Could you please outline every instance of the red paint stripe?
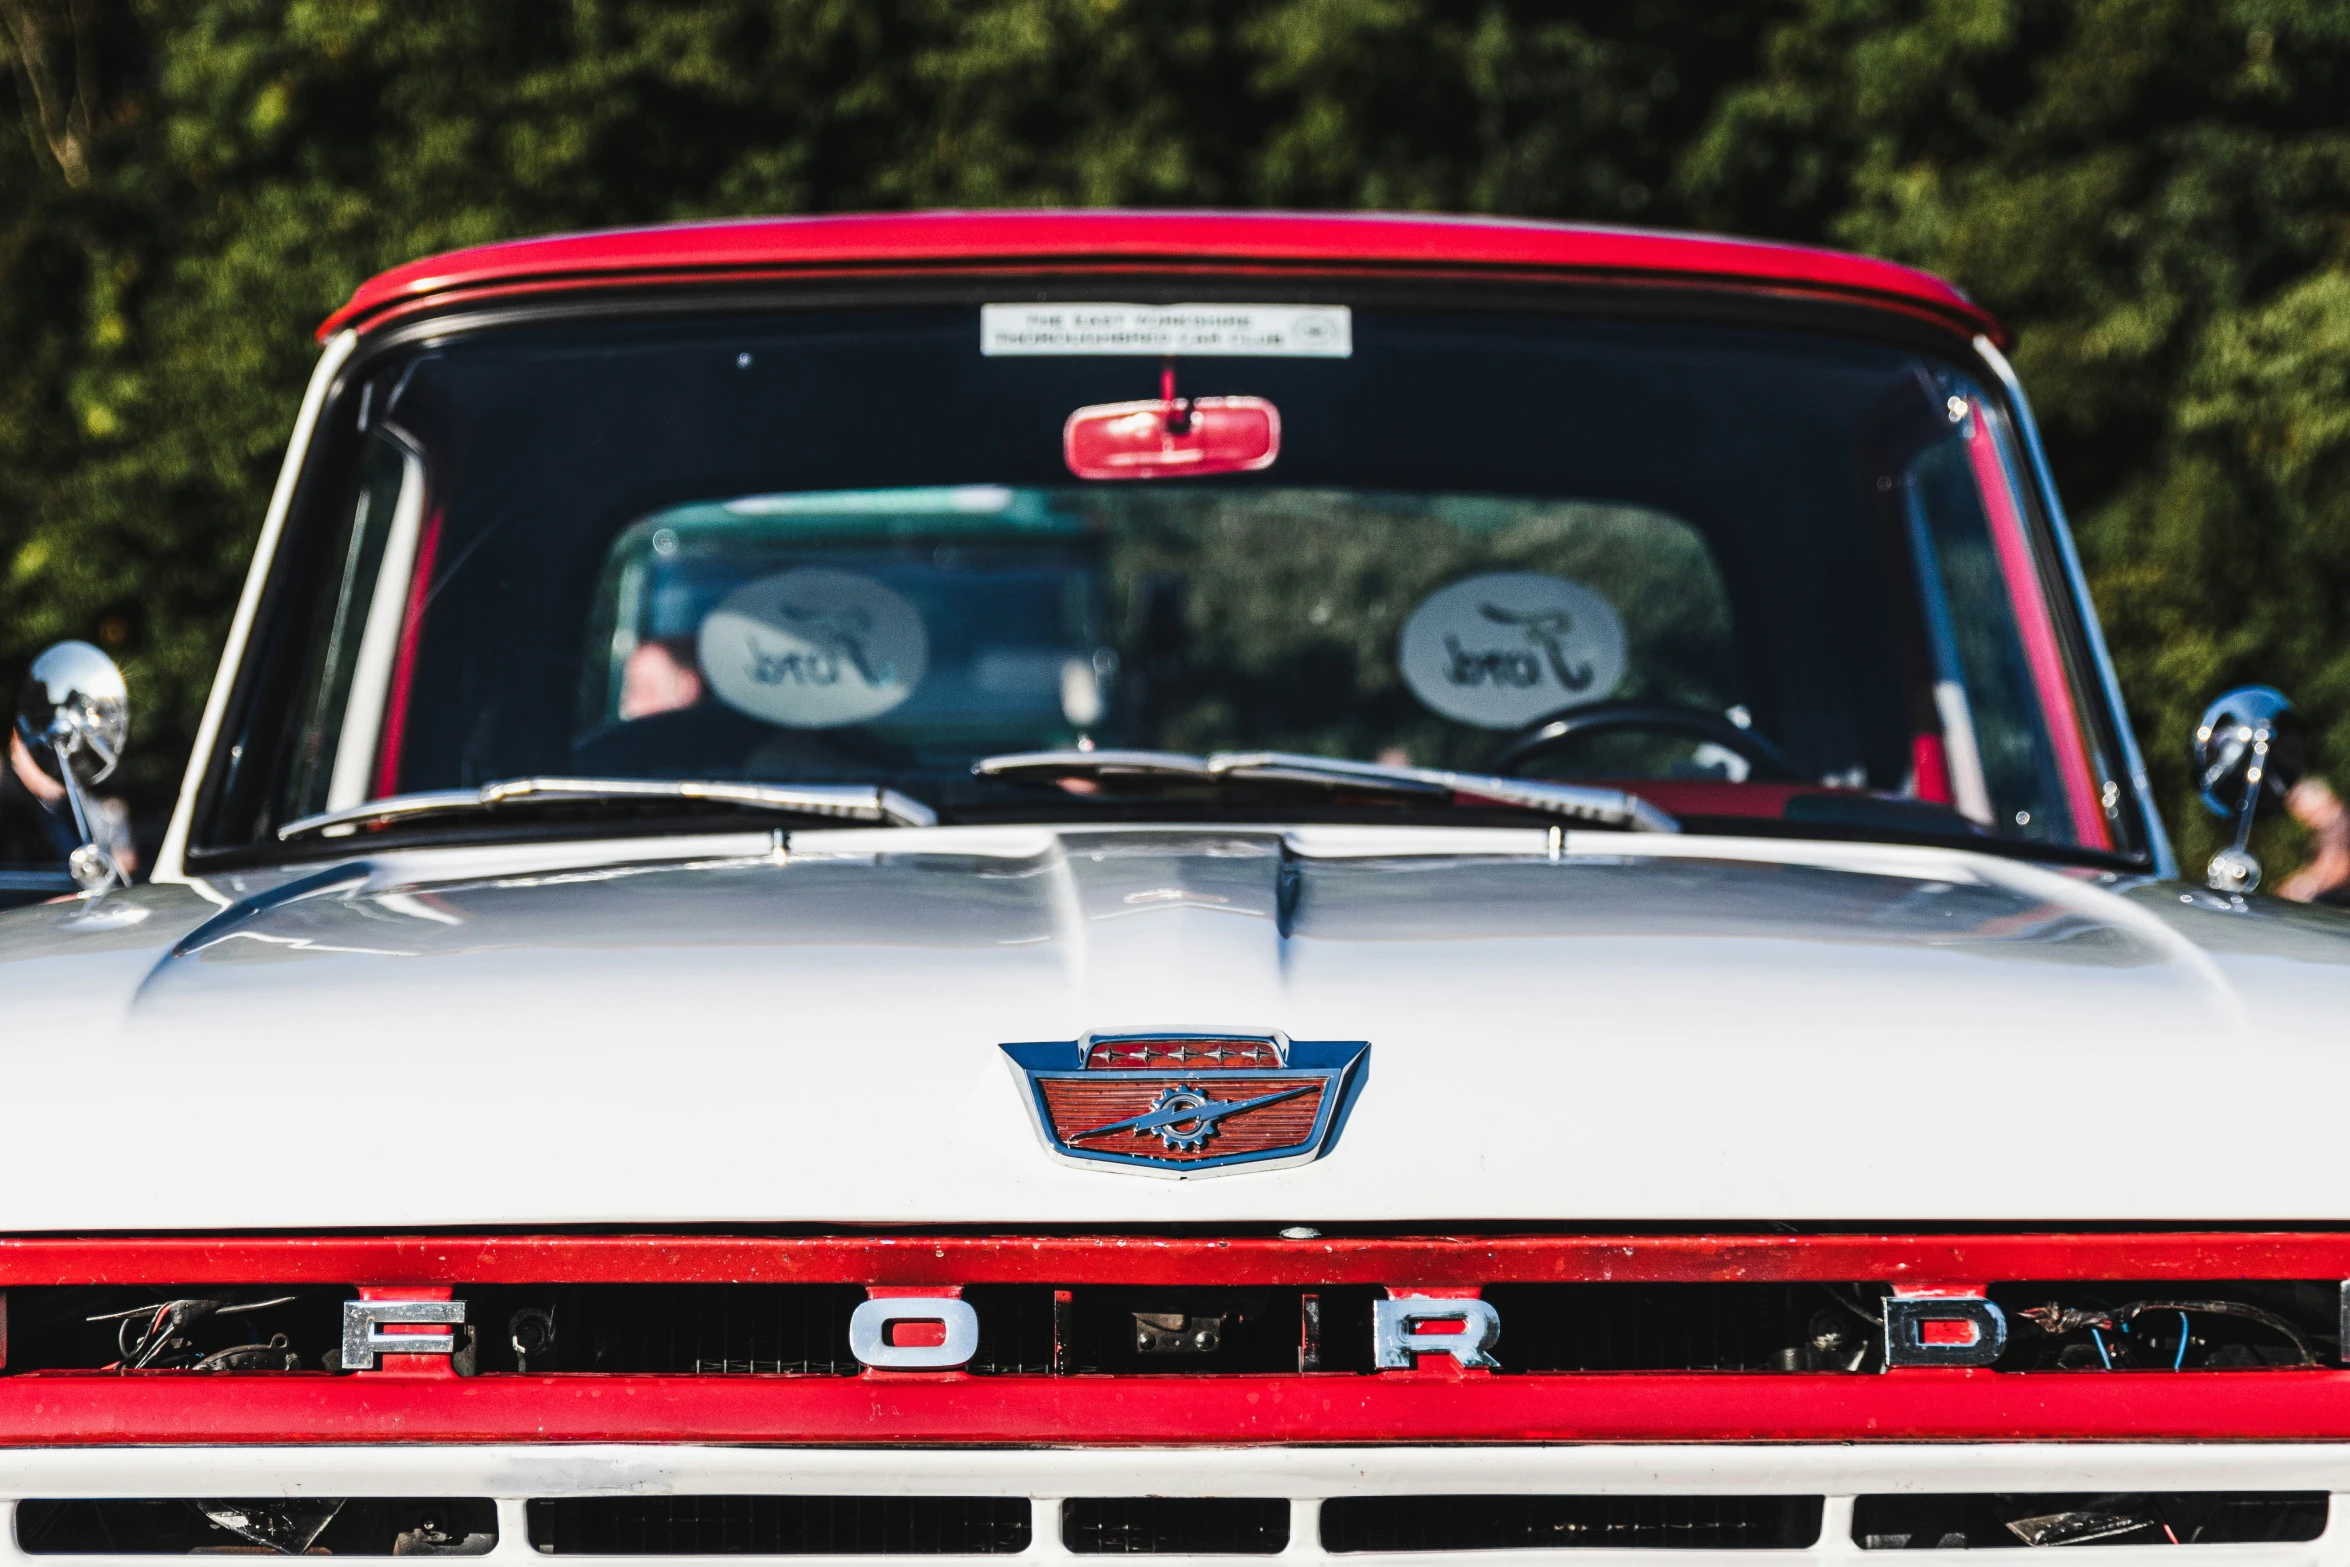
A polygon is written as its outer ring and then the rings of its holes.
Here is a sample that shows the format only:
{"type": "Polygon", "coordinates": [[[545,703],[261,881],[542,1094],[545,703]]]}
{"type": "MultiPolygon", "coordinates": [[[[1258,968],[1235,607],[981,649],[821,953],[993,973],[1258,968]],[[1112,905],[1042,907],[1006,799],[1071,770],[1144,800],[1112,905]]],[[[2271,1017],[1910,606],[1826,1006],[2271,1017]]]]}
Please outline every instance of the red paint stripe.
{"type": "Polygon", "coordinates": [[[444,513],[437,508],[427,521],[417,549],[381,731],[372,798],[386,798],[397,792],[422,622],[429,599],[444,513]]]}
{"type": "Polygon", "coordinates": [[[1993,541],[2014,608],[2025,655],[2047,720],[2059,778],[2079,844],[2108,849],[2112,844],[2048,603],[2012,481],[1987,421],[1978,411],[1972,418],[1966,443],[1973,472],[1987,510],[1993,541]]]}
{"type": "Polygon", "coordinates": [[[0,1378],[0,1445],[382,1442],[701,1442],[846,1445],[1043,1445],[1062,1446],[1403,1443],[2162,1440],[2350,1440],[2350,1373],[2331,1371],[2000,1374],[1910,1370],[1880,1375],[1722,1374],[1459,1377],[1440,1373],[1250,1377],[573,1377],[163,1373],[0,1378]]]}
{"type": "Polygon", "coordinates": [[[991,1237],[971,1235],[785,1238],[724,1236],[303,1236],[18,1239],[0,1241],[0,1287],[115,1283],[464,1284],[586,1282],[831,1282],[915,1286],[993,1283],[1262,1285],[1375,1284],[1435,1286],[1525,1282],[1744,1282],[1878,1280],[1913,1287],[1992,1280],[2089,1279],[2185,1280],[2350,1278],[2350,1232],[2171,1232],[2013,1235],[1765,1235],[1244,1238],[1124,1236],[991,1237]]]}

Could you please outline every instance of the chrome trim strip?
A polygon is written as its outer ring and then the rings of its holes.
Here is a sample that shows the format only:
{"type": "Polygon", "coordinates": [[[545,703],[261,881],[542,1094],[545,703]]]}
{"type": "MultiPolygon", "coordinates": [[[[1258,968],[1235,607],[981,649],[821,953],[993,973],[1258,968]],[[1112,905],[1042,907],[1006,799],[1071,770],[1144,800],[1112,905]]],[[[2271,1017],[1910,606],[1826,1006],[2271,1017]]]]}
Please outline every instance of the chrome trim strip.
{"type": "Polygon", "coordinates": [[[282,535],[299,475],[309,452],[328,389],[354,351],[358,334],[347,329],[328,341],[308,383],[196,735],[181,789],[150,880],[161,883],[186,882],[185,855],[195,800],[218,739],[234,677],[244,658],[260,596],[282,535]]]}
{"type": "Polygon", "coordinates": [[[2007,395],[2065,572],[2078,606],[2092,659],[2122,749],[2122,759],[2141,813],[2156,876],[2175,880],[2180,870],[2153,794],[2138,742],[2131,727],[2118,676],[2104,638],[2072,534],[2027,398],[2009,361],[1986,336],[1977,335],[1973,347],[1999,379],[2007,395]]]}

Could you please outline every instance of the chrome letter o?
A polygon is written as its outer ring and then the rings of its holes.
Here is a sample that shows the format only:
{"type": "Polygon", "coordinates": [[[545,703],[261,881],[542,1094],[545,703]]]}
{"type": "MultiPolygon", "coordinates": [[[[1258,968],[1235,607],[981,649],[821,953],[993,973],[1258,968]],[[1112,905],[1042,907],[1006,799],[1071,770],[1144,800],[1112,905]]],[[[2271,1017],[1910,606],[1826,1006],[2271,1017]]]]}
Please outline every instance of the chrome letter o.
{"type": "Polygon", "coordinates": [[[849,1322],[849,1346],[854,1357],[866,1367],[895,1370],[939,1370],[961,1366],[975,1356],[980,1328],[975,1310],[958,1297],[893,1296],[866,1300],[856,1308],[849,1322]],[[888,1325],[902,1321],[942,1322],[944,1329],[943,1342],[933,1346],[901,1346],[888,1343],[888,1325]]]}

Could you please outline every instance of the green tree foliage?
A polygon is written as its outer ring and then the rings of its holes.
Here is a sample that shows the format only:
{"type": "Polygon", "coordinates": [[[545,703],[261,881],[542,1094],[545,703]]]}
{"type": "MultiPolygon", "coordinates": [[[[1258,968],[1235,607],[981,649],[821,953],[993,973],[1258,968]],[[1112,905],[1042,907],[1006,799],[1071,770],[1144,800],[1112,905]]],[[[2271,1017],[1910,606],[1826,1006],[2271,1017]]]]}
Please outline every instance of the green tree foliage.
{"type": "Polygon", "coordinates": [[[312,352],[308,329],[369,272],[428,251],[520,233],[708,215],[956,204],[1205,204],[1433,208],[1715,227],[1848,245],[1936,267],[2011,321],[2175,826],[2191,826],[2179,757],[2195,710],[2225,681],[2262,676],[2287,687],[2320,722],[2320,760],[2350,778],[2350,114],[2350,0],[1621,0],[1605,6],[1413,0],[629,0],[0,0],[0,38],[24,135],[0,140],[0,670],[59,635],[97,636],[122,652],[142,706],[136,796],[151,810],[172,786],[312,352]]]}
{"type": "Polygon", "coordinates": [[[2302,0],[1807,0],[1766,34],[1755,76],[1727,94],[1682,166],[1684,195],[1701,221],[1852,246],[1930,267],[1961,282],[2013,326],[2015,359],[2043,420],[2129,699],[2188,864],[2213,847],[2215,824],[2191,803],[2184,754],[2201,706],[2226,685],[2259,678],[2286,688],[2313,724],[2317,762],[2341,785],[2350,770],[2350,318],[2350,4],[2302,0]]]}

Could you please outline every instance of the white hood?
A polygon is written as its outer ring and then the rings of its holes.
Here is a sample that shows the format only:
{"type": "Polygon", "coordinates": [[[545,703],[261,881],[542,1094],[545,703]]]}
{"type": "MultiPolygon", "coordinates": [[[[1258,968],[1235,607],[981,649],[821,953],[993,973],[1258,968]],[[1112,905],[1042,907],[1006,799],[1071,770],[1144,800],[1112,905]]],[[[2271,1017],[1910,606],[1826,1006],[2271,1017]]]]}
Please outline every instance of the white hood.
{"type": "Polygon", "coordinates": [[[0,917],[10,1135],[0,1147],[0,1232],[620,1224],[1134,1225],[1269,1223],[2288,1220],[2350,1217],[2350,1169],[2338,1155],[2350,1089],[2350,918],[1942,850],[1633,835],[1460,830],[996,828],[797,833],[784,857],[763,836],[423,852],[42,906],[0,917]],[[1001,1042],[1075,1038],[1091,1029],[1274,1028],[1300,1040],[1370,1040],[1367,1081],[1329,1155],[1314,1164],[1186,1181],[1056,1163],[1041,1145],[1001,1042]]]}

